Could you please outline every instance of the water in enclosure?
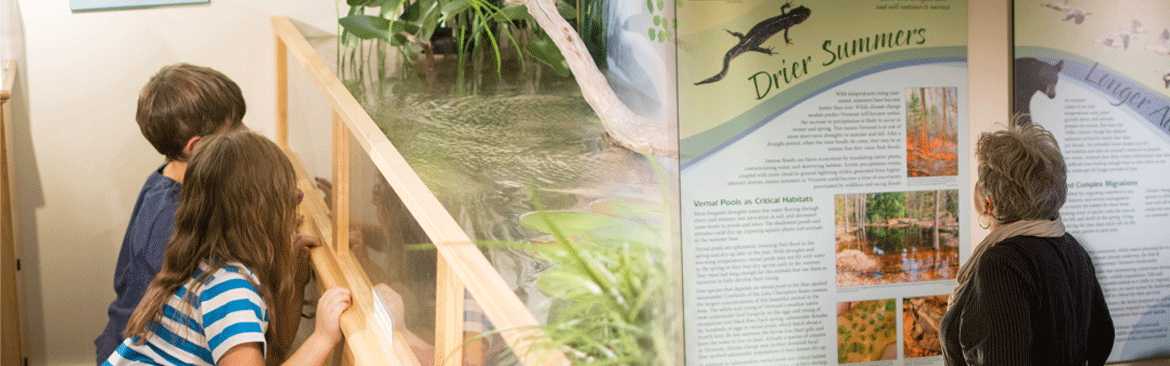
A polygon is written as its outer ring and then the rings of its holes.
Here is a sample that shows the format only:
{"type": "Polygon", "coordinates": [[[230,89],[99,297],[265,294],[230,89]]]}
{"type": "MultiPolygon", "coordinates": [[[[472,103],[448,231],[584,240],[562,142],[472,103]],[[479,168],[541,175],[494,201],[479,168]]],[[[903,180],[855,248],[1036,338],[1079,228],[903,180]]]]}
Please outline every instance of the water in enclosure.
{"type": "MultiPolygon", "coordinates": [[[[573,79],[545,75],[537,93],[525,92],[524,88],[492,78],[496,84],[481,88],[477,95],[457,95],[451,87],[436,88],[416,79],[387,79],[380,85],[351,85],[351,91],[406,160],[473,240],[527,245],[548,240],[546,235],[522,224],[522,217],[535,211],[574,212],[582,214],[556,217],[553,224],[605,234],[617,218],[650,223],[662,222],[664,192],[652,160],[630,150],[610,144],[595,113],[583,99],[573,79]]],[[[490,259],[521,299],[527,303],[539,321],[546,320],[549,303],[536,285],[540,272],[549,267],[524,250],[504,245],[487,248],[490,259]]],[[[628,235],[632,231],[622,229],[617,235],[628,235]]],[[[505,81],[514,75],[504,74],[505,81]]]]}
{"type": "MultiPolygon", "coordinates": [[[[598,85],[594,68],[580,65],[581,53],[558,51],[575,47],[551,38],[559,26],[546,33],[537,28],[552,23],[544,10],[530,13],[517,3],[454,2],[426,11],[419,1],[400,15],[390,2],[351,2],[350,14],[341,20],[343,49],[336,53],[338,75],[395,148],[489,260],[542,327],[551,342],[537,345],[581,360],[624,359],[654,365],[671,358],[674,340],[667,336],[673,315],[668,293],[673,290],[667,269],[666,241],[675,235],[668,229],[677,179],[677,158],[650,158],[615,144],[565,66],[571,65],[588,86],[590,100],[614,107],[613,95],[644,120],[664,123],[650,128],[659,132],[673,120],[673,74],[665,20],[666,4],[576,2],[571,21],[578,34],[566,38],[583,40],[591,57],[609,75],[598,85]],[[440,24],[451,29],[446,36],[428,31],[440,24]],[[393,24],[391,34],[384,34],[386,23],[393,24]]],[[[351,226],[362,230],[358,244],[349,244],[373,283],[383,284],[389,298],[400,294],[406,306],[406,327],[428,342],[435,335],[435,250],[411,245],[429,240],[371,161],[360,148],[351,148],[351,226]]],[[[500,341],[466,337],[494,330],[473,297],[465,295],[463,364],[514,364],[494,357],[508,354],[500,341]]],[[[628,116],[606,119],[615,132],[630,124],[628,116]]],[[[428,346],[410,343],[418,359],[429,359],[428,346]]],[[[670,131],[642,135],[665,139],[674,135],[670,131]]],[[[629,133],[616,133],[627,147],[629,133]]]]}

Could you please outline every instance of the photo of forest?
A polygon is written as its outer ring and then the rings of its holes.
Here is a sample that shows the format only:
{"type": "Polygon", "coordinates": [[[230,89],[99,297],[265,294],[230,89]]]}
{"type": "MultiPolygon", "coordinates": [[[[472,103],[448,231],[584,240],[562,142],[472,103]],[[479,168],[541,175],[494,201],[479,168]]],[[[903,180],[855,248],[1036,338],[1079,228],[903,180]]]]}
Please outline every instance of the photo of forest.
{"type": "Polygon", "coordinates": [[[947,310],[948,295],[940,295],[936,296],[929,296],[905,298],[903,302],[903,331],[904,357],[909,358],[936,356],[941,355],[941,344],[939,338],[939,325],[947,310]]]}
{"type": "Polygon", "coordinates": [[[958,134],[958,104],[957,89],[953,87],[932,87],[928,88],[906,88],[906,123],[907,173],[908,177],[954,176],[958,174],[957,146],[958,134]]]}
{"type": "Polygon", "coordinates": [[[939,190],[932,191],[870,193],[837,195],[834,199],[836,255],[836,278],[838,287],[928,281],[954,278],[958,269],[958,190],[939,190]]]}

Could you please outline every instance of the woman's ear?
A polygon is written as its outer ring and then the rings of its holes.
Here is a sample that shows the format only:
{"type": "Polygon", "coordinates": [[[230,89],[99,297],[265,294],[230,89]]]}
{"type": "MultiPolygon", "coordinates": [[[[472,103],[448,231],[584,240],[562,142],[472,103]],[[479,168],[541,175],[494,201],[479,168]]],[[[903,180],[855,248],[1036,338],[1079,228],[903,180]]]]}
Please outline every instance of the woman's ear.
{"type": "Polygon", "coordinates": [[[995,207],[993,200],[991,196],[984,195],[984,201],[982,204],[983,208],[983,212],[989,215],[994,217],[994,213],[995,207]]]}

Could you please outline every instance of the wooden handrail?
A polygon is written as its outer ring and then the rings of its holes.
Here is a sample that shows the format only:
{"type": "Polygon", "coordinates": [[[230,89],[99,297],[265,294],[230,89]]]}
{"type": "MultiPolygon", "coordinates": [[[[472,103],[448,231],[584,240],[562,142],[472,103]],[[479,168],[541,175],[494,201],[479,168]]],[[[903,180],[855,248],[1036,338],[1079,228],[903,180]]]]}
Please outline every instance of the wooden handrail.
{"type": "MultiPolygon", "coordinates": [[[[534,317],[465,233],[380,130],[364,109],[344,86],[287,17],[272,17],[272,25],[277,39],[300,63],[321,90],[352,137],[365,152],[437,249],[440,267],[437,294],[437,304],[450,303],[459,305],[445,307],[447,311],[461,310],[463,287],[473,296],[488,318],[524,363],[528,365],[566,365],[568,361],[561,352],[537,353],[529,352],[531,343],[544,337],[534,317]],[[455,276],[444,276],[448,271],[455,276]]],[[[461,332],[449,335],[452,319],[462,319],[462,313],[439,316],[436,323],[442,328],[435,334],[445,336],[444,340],[435,343],[439,346],[453,347],[461,344],[461,332]]],[[[435,355],[448,355],[450,351],[438,348],[435,355]]],[[[441,361],[447,358],[435,356],[441,361]]]]}

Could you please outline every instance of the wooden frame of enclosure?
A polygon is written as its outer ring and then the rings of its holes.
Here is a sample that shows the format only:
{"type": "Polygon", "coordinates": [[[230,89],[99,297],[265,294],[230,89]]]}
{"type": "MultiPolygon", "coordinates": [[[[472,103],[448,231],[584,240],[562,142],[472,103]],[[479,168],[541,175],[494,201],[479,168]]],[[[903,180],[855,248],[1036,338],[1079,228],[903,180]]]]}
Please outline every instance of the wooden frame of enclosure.
{"type": "Polygon", "coordinates": [[[464,288],[474,297],[490,320],[526,365],[567,365],[564,355],[556,352],[536,354],[528,352],[529,344],[544,336],[535,326],[537,321],[462,229],[440,203],[299,31],[284,17],[273,17],[276,52],[276,139],[293,161],[298,171],[298,186],[305,191],[314,190],[314,184],[295,155],[288,148],[288,55],[292,54],[317,85],[333,108],[333,216],[331,220],[325,201],[315,195],[307,195],[301,210],[306,219],[301,231],[321,238],[325,245],[312,251],[312,263],[322,290],[335,286],[349,287],[354,294],[351,308],[342,315],[341,324],[345,339],[345,360],[358,365],[419,365],[402,335],[396,328],[392,343],[375,325],[370,280],[349,250],[347,233],[349,225],[349,155],[351,141],[357,143],[366,153],[437,249],[437,269],[435,349],[434,365],[462,365],[463,303],[464,288]]]}
{"type": "Polygon", "coordinates": [[[27,345],[23,337],[23,314],[20,310],[23,302],[21,281],[19,279],[19,254],[22,253],[19,238],[17,218],[15,165],[13,132],[14,128],[9,100],[16,75],[17,65],[16,61],[8,61],[4,68],[4,85],[0,92],[0,310],[0,339],[3,339],[0,355],[0,365],[16,365],[21,363],[26,351],[27,345]]]}

